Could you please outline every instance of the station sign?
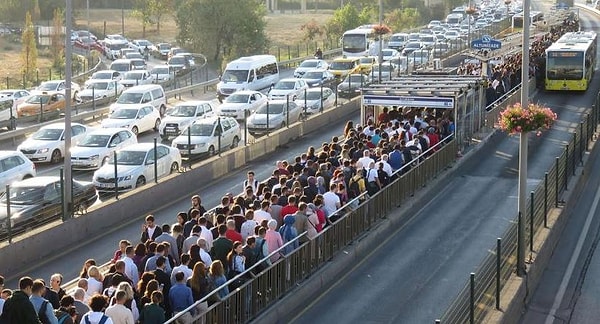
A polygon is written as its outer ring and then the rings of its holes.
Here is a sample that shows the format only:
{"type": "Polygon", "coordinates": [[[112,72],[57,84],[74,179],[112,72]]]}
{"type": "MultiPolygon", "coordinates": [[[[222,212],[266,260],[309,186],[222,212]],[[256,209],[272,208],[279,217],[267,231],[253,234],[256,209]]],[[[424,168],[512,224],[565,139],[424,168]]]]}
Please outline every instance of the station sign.
{"type": "Polygon", "coordinates": [[[501,41],[496,40],[492,38],[492,37],[488,35],[484,35],[481,39],[472,40],[471,43],[471,48],[480,49],[493,49],[493,50],[502,48],[501,47],[501,41]]]}
{"type": "Polygon", "coordinates": [[[434,96],[430,97],[416,96],[405,96],[383,95],[363,95],[363,104],[368,105],[395,106],[413,107],[418,108],[418,107],[433,108],[441,108],[450,109],[454,108],[454,97],[440,97],[434,96]]]}

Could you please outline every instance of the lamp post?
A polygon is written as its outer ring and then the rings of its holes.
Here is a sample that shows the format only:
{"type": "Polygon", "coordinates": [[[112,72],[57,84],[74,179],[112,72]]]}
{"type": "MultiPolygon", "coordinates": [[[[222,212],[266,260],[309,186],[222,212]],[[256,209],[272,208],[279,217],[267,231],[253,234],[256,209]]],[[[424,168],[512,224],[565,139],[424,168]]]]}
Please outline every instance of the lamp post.
{"type": "MultiPolygon", "coordinates": [[[[71,141],[71,121],[72,85],[72,45],[70,41],[70,37],[65,37],[65,95],[66,99],[65,104],[65,120],[64,141],[66,149],[64,155],[64,187],[62,188],[64,197],[64,202],[63,204],[66,215],[63,215],[63,219],[71,218],[73,214],[72,193],[72,174],[70,153],[71,141]]],[[[72,31],[72,0],[66,0],[66,31],[72,31]]]]}
{"type": "MultiPolygon", "coordinates": [[[[526,210],[527,174],[527,167],[528,145],[527,139],[528,132],[521,132],[519,140],[519,162],[518,185],[518,211],[521,219],[518,223],[518,241],[517,262],[517,275],[521,277],[526,276],[525,253],[525,247],[524,240],[525,230],[524,217],[526,210]]],[[[528,109],[529,85],[529,46],[530,24],[530,6],[531,0],[524,0],[523,5],[523,21],[522,44],[522,65],[521,78],[522,82],[521,93],[521,105],[524,109],[528,109]]]]}
{"type": "Polygon", "coordinates": [[[506,6],[506,18],[508,23],[506,28],[511,27],[511,23],[509,15],[509,11],[510,5],[512,1],[510,0],[505,0],[504,2],[506,6]]]}
{"type": "Polygon", "coordinates": [[[476,8],[472,6],[470,2],[469,3],[469,4],[465,11],[465,12],[468,16],[468,34],[467,45],[469,49],[471,46],[471,31],[472,17],[475,12],[476,12],[476,8]]]}
{"type": "MultiPolygon", "coordinates": [[[[378,64],[381,64],[383,60],[383,51],[382,53],[383,47],[383,35],[382,33],[379,37],[378,59],[378,64]]],[[[379,26],[382,27],[383,25],[383,0],[379,0],[379,26]]],[[[381,69],[380,67],[378,74],[379,73],[379,81],[381,84],[381,69]]]]}

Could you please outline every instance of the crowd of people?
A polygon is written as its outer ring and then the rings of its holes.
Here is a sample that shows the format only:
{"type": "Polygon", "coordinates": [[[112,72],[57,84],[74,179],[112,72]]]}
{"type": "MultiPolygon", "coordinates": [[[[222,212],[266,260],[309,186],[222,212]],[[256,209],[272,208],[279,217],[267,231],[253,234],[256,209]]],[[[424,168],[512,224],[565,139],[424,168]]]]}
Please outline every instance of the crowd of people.
{"type": "Polygon", "coordinates": [[[207,309],[208,305],[224,298],[247,279],[246,270],[260,272],[307,241],[315,239],[318,233],[341,217],[347,209],[351,209],[389,184],[398,174],[423,158],[422,153],[433,154],[454,131],[454,124],[448,110],[383,108],[380,114],[364,125],[355,125],[349,120],[341,137],[334,137],[319,148],[309,147],[307,152],[295,157],[293,161],[277,161],[268,179],[259,182],[251,170],[242,182],[243,192],[236,196],[229,193],[223,196],[219,205],[207,212],[199,195],[191,197],[190,209],[174,214],[174,224],[156,224],[153,215],[146,216],[138,242],[120,241],[112,259],[110,270],[103,274],[95,260],[89,258],[83,266],[75,289],[68,293],[61,287],[64,278],[59,274],[52,275],[48,286],[43,279],[21,278],[17,290],[3,289],[0,301],[0,323],[74,323],[97,324],[160,323],[205,298],[193,311],[179,314],[180,321],[185,322],[207,309]]]}

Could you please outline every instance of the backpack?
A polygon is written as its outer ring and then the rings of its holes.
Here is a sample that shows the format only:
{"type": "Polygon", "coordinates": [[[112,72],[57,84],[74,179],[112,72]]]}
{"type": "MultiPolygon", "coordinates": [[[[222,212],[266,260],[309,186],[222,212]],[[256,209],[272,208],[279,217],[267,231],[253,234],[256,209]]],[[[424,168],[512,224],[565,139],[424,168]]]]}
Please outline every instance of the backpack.
{"type": "MultiPolygon", "coordinates": [[[[107,321],[109,317],[103,314],[99,322],[97,323],[99,324],[103,324],[107,321]]],[[[86,316],[84,317],[85,323],[86,324],[93,324],[89,321],[89,317],[87,316],[86,316]]]]}
{"type": "Polygon", "coordinates": [[[364,178],[357,175],[357,176],[352,177],[349,181],[348,188],[348,197],[349,199],[353,199],[359,196],[362,192],[361,185],[361,180],[362,182],[362,188],[364,188],[364,178]]]}
{"type": "Polygon", "coordinates": [[[50,323],[50,319],[47,317],[46,313],[47,305],[49,304],[47,300],[44,300],[41,305],[39,310],[38,311],[38,318],[42,324],[48,324],[50,323]]]}
{"type": "Polygon", "coordinates": [[[58,318],[58,324],[64,324],[65,320],[71,316],[67,313],[62,313],[62,316],[58,318]]]}

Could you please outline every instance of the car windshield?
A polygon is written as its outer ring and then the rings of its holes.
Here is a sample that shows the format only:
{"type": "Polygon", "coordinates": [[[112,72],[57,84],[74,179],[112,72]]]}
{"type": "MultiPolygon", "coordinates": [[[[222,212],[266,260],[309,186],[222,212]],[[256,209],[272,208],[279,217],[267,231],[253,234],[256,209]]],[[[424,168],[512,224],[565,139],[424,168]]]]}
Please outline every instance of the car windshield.
{"type": "Polygon", "coordinates": [[[406,44],[405,48],[418,48],[416,49],[420,48],[420,44],[418,43],[410,43],[406,44]]]}
{"type": "Polygon", "coordinates": [[[394,35],[390,37],[389,41],[395,42],[402,41],[406,38],[403,36],[398,35],[394,36],[394,35]]]}
{"type": "Polygon", "coordinates": [[[274,89],[279,90],[293,90],[295,86],[296,82],[294,81],[279,81],[274,87],[274,89]]]}
{"type": "Polygon", "coordinates": [[[247,70],[226,70],[223,75],[221,79],[225,82],[243,82],[247,81],[249,71],[247,70]]]}
{"type": "Polygon", "coordinates": [[[77,146],[84,147],[106,147],[111,136],[110,135],[90,134],[83,138],[81,142],[77,146]]]}
{"type": "Polygon", "coordinates": [[[148,46],[152,45],[149,41],[145,40],[138,40],[138,42],[137,42],[139,46],[148,46]]]}
{"type": "Polygon", "coordinates": [[[143,94],[141,93],[123,93],[119,98],[116,103],[125,104],[134,104],[141,103],[142,98],[143,94]]]}
{"type": "Polygon", "coordinates": [[[35,140],[41,140],[56,141],[60,139],[63,133],[63,129],[44,128],[37,131],[32,137],[35,140]]]}
{"type": "Polygon", "coordinates": [[[182,105],[181,106],[177,106],[172,109],[168,114],[169,116],[178,117],[194,117],[196,113],[196,106],[182,105]]]}
{"type": "Polygon", "coordinates": [[[394,52],[390,50],[384,50],[386,49],[382,50],[384,56],[390,56],[394,54],[394,52]]]}
{"type": "Polygon", "coordinates": [[[112,72],[97,72],[92,75],[92,79],[112,79],[112,72]]]}
{"type": "Polygon", "coordinates": [[[301,93],[298,97],[298,100],[301,101],[305,99],[305,93],[306,95],[306,100],[318,100],[321,96],[321,92],[319,91],[309,91],[301,93]]]}
{"type": "Polygon", "coordinates": [[[168,44],[159,44],[158,47],[159,50],[164,51],[170,50],[171,46],[168,44]]]}
{"type": "Polygon", "coordinates": [[[306,72],[303,77],[303,79],[321,79],[323,74],[322,72],[306,72]]]}
{"type": "MultiPolygon", "coordinates": [[[[35,186],[29,187],[22,187],[16,186],[10,188],[10,203],[18,205],[27,205],[38,204],[42,202],[44,197],[44,187],[35,186]]],[[[2,195],[2,202],[6,204],[6,195],[2,195]]]]}
{"type": "Polygon", "coordinates": [[[136,52],[131,52],[133,53],[127,53],[126,56],[127,59],[143,59],[143,57],[140,53],[136,52]]]}
{"type": "Polygon", "coordinates": [[[144,74],[145,73],[141,72],[131,71],[133,72],[128,72],[124,75],[123,79],[128,80],[139,80],[143,79],[144,74]]]}
{"type": "Polygon", "coordinates": [[[37,90],[44,91],[50,91],[55,90],[59,87],[57,86],[61,83],[55,82],[44,82],[39,86],[37,90]]]}
{"type": "Polygon", "coordinates": [[[391,65],[387,64],[382,64],[384,65],[375,65],[374,68],[375,71],[379,71],[381,68],[381,71],[385,72],[389,72],[391,69],[391,65]]]}
{"type": "Polygon", "coordinates": [[[156,74],[163,75],[170,74],[169,68],[167,67],[161,67],[159,68],[155,68],[151,70],[151,74],[154,75],[158,75],[156,74]]]}
{"type": "MultiPolygon", "coordinates": [[[[118,151],[116,155],[117,155],[117,165],[143,165],[146,157],[147,153],[146,151],[118,151]]],[[[114,165],[114,156],[112,156],[109,161],[108,164],[114,165]]]]}
{"type": "Polygon", "coordinates": [[[184,135],[199,136],[210,136],[212,135],[214,126],[211,124],[194,124],[188,128],[184,131],[184,135]],[[188,133],[191,131],[191,134],[188,133]]]}
{"type": "Polygon", "coordinates": [[[263,105],[257,109],[256,113],[259,114],[267,114],[267,111],[269,115],[274,114],[282,114],[284,110],[284,105],[286,104],[278,103],[271,103],[267,105],[263,105]]]}
{"type": "Polygon", "coordinates": [[[107,82],[96,82],[89,84],[87,87],[87,89],[104,90],[106,90],[108,87],[109,83],[107,82]]]}
{"type": "Polygon", "coordinates": [[[145,63],[143,59],[142,60],[136,59],[137,60],[132,60],[132,65],[136,66],[137,67],[141,67],[145,66],[145,63]]]}
{"type": "Polygon", "coordinates": [[[138,113],[138,109],[119,109],[113,113],[110,117],[112,119],[135,119],[138,113]]]}
{"type": "Polygon", "coordinates": [[[237,94],[235,93],[231,95],[225,100],[225,102],[230,103],[247,103],[249,95],[247,94],[237,94]]]}
{"type": "Polygon", "coordinates": [[[302,62],[300,66],[298,67],[307,68],[313,68],[318,66],[318,62],[320,61],[312,60],[309,60],[302,62]]]}
{"type": "Polygon", "coordinates": [[[50,96],[46,95],[33,95],[26,100],[27,103],[35,104],[39,104],[41,100],[42,104],[46,104],[49,100],[50,96]]]}
{"type": "Polygon", "coordinates": [[[168,64],[171,65],[177,64],[178,65],[184,65],[186,62],[186,58],[184,57],[171,57],[173,58],[169,59],[168,64]]]}
{"type": "Polygon", "coordinates": [[[333,61],[330,67],[330,69],[335,70],[349,70],[353,68],[353,62],[339,62],[333,61]]]}

